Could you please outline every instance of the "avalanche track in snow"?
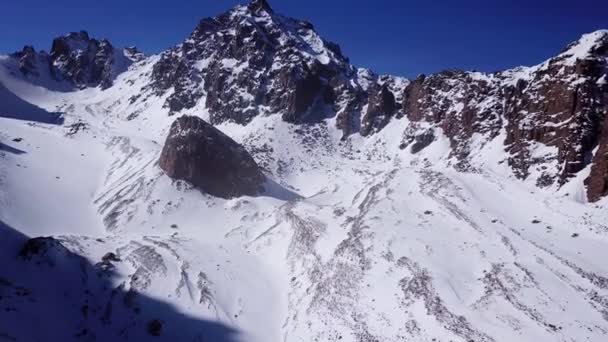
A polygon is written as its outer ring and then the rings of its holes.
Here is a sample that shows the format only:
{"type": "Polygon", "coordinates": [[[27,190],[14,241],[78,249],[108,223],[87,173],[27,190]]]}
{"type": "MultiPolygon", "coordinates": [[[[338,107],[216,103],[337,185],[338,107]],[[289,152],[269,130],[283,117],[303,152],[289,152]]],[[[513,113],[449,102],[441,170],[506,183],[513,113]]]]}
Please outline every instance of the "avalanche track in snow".
{"type": "MultiPolygon", "coordinates": [[[[333,116],[313,123],[288,123],[279,115],[256,115],[245,125],[232,122],[217,123],[216,127],[244,146],[263,169],[268,179],[264,193],[227,200],[210,196],[181,181],[170,180],[157,165],[163,142],[174,118],[165,104],[169,94],[142,96],[159,55],[136,61],[105,90],[95,86],[67,92],[43,74],[35,83],[19,74],[14,59],[0,58],[0,337],[3,341],[93,341],[124,340],[293,342],[298,341],[596,341],[608,339],[608,201],[587,204],[582,174],[560,187],[545,189],[516,177],[505,161],[504,132],[492,137],[470,159],[475,168],[457,169],[448,138],[439,133],[418,153],[399,147],[414,125],[407,117],[389,121],[381,130],[369,136],[351,135],[345,139],[333,116]]],[[[199,103],[180,112],[210,120],[209,110],[199,103]]]]}

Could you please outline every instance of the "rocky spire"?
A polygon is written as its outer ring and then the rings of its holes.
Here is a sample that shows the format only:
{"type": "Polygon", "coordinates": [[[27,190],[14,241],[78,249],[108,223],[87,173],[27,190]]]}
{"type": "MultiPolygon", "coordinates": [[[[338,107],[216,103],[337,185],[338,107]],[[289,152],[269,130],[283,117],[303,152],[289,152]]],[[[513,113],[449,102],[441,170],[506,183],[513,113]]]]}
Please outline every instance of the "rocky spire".
{"type": "Polygon", "coordinates": [[[103,90],[111,86],[116,75],[125,70],[134,60],[126,56],[124,51],[115,49],[109,41],[105,39],[98,40],[90,37],[86,31],[80,31],[78,32],[72,32],[53,40],[49,61],[51,74],[57,81],[67,81],[79,88],[83,88],[91,86],[100,86],[103,90]]]}
{"type": "Polygon", "coordinates": [[[273,13],[273,9],[270,6],[266,0],[253,0],[249,3],[248,7],[252,12],[257,13],[264,11],[268,13],[273,13]]]}

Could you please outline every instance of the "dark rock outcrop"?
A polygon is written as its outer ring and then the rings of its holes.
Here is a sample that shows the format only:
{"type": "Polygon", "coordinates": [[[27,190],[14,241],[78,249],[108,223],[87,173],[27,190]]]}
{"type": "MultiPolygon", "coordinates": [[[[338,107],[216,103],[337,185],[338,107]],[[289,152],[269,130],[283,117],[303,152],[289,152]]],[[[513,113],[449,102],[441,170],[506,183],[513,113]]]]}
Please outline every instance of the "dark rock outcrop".
{"type": "Polygon", "coordinates": [[[114,47],[105,39],[100,41],[90,38],[88,34],[84,31],[70,33],[70,34],[54,39],[50,53],[51,71],[54,77],[59,80],[68,80],[78,87],[94,86],[98,85],[105,89],[112,85],[114,73],[113,68],[116,56],[114,47]]]}
{"type": "Polygon", "coordinates": [[[410,150],[412,154],[415,154],[421,151],[428,146],[433,142],[435,138],[433,130],[427,130],[416,136],[410,150]]]}
{"type": "Polygon", "coordinates": [[[561,167],[555,178],[561,185],[590,163],[592,150],[596,147],[599,141],[603,119],[608,109],[608,93],[599,86],[598,82],[608,66],[605,59],[608,54],[608,33],[598,40],[598,46],[604,47],[589,50],[585,58],[568,61],[570,54],[568,50],[547,62],[534,72],[530,80],[520,80],[517,84],[506,87],[503,91],[505,96],[505,115],[508,120],[506,141],[507,151],[513,155],[508,162],[520,171],[518,175],[525,177],[529,174],[528,169],[534,163],[527,148],[530,142],[539,142],[548,146],[556,147],[558,151],[556,158],[561,167]]]}
{"type": "Polygon", "coordinates": [[[33,47],[28,45],[24,47],[21,51],[14,53],[13,56],[19,60],[19,70],[25,75],[39,76],[39,72],[37,69],[37,59],[38,59],[36,51],[33,47]]]}
{"type": "Polygon", "coordinates": [[[133,62],[137,62],[141,61],[145,59],[145,54],[138,49],[138,48],[134,46],[131,46],[124,48],[124,54],[127,58],[133,62]]]}
{"type": "Polygon", "coordinates": [[[256,195],[262,190],[265,177],[256,163],[246,150],[233,140],[200,118],[192,116],[180,116],[172,125],[161,154],[159,162],[160,166],[170,178],[188,181],[203,191],[211,195],[224,198],[229,198],[247,195],[256,195]]]}
{"type": "Polygon", "coordinates": [[[273,13],[273,11],[271,7],[267,1],[265,0],[254,0],[249,3],[248,7],[252,12],[257,13],[261,11],[264,11],[268,13],[273,13]]]}
{"type": "Polygon", "coordinates": [[[94,87],[99,86],[103,89],[110,87],[118,74],[127,70],[129,65],[144,58],[143,54],[133,47],[122,50],[115,49],[109,41],[104,39],[100,40],[90,38],[86,31],[70,33],[54,39],[50,53],[38,52],[31,46],[26,46],[20,51],[11,55],[19,60],[19,69],[25,76],[38,77],[43,69],[48,71],[52,77],[58,81],[67,81],[77,88],[94,87]]]}
{"type": "Polygon", "coordinates": [[[69,257],[73,254],[56,239],[52,237],[38,237],[27,240],[20,250],[18,255],[21,259],[32,262],[39,265],[45,265],[53,267],[64,258],[69,257]]]}
{"type": "MultiPolygon", "coordinates": [[[[483,145],[498,136],[503,129],[506,134],[504,142],[508,164],[518,178],[527,179],[534,173],[537,185],[544,187],[554,184],[561,186],[593,161],[592,173],[587,181],[590,200],[597,200],[601,194],[606,194],[604,158],[601,152],[605,150],[602,137],[608,134],[608,129],[602,127],[608,112],[608,89],[606,80],[608,72],[608,31],[598,31],[584,36],[578,41],[572,44],[559,55],[538,66],[527,68],[520,68],[489,74],[473,72],[448,71],[428,76],[420,76],[406,87],[403,97],[403,114],[415,123],[424,122],[438,128],[449,138],[451,145],[451,155],[458,160],[457,166],[465,170],[475,166],[469,163],[473,142],[483,145]]],[[[405,144],[413,139],[404,137],[405,144]]]]}
{"type": "MultiPolygon", "coordinates": [[[[471,151],[470,144],[472,136],[477,133],[492,139],[498,134],[502,125],[501,113],[502,107],[499,96],[500,88],[494,77],[479,74],[460,71],[446,71],[428,76],[420,75],[405,88],[402,103],[404,115],[414,123],[425,122],[441,129],[449,139],[452,148],[451,155],[459,161],[459,167],[468,168],[467,159],[471,151]]],[[[409,132],[410,136],[422,136],[425,132],[413,133],[409,132]]],[[[431,140],[435,138],[427,137],[431,140]]]]}
{"type": "Polygon", "coordinates": [[[603,125],[601,139],[598,148],[592,160],[592,165],[590,174],[585,181],[587,188],[587,196],[589,201],[594,202],[608,195],[608,116],[607,114],[603,125]]]}
{"type": "Polygon", "coordinates": [[[157,319],[148,322],[147,327],[147,332],[151,335],[156,337],[161,336],[162,329],[162,325],[163,326],[161,321],[157,319]]]}
{"type": "Polygon", "coordinates": [[[379,131],[387,125],[392,117],[394,116],[397,110],[397,104],[394,95],[387,85],[389,84],[383,84],[372,96],[369,101],[366,114],[363,118],[360,134],[366,136],[375,131],[379,131]]]}
{"type": "MultiPolygon", "coordinates": [[[[227,121],[246,124],[259,115],[281,115],[286,122],[305,123],[317,122],[341,112],[345,135],[358,131],[362,109],[368,98],[366,87],[359,83],[358,70],[352,66],[337,45],[321,38],[310,23],[276,14],[266,1],[256,0],[245,6],[238,6],[228,12],[216,17],[203,19],[185,42],[164,53],[153,68],[151,88],[156,94],[163,94],[173,88],[164,105],[173,113],[199,105],[204,105],[210,112],[210,123],[215,124],[227,121]]],[[[369,82],[378,83],[378,77],[374,75],[369,82]]],[[[381,88],[373,87],[374,95],[381,88]]],[[[380,114],[374,112],[370,117],[380,114]]]]}

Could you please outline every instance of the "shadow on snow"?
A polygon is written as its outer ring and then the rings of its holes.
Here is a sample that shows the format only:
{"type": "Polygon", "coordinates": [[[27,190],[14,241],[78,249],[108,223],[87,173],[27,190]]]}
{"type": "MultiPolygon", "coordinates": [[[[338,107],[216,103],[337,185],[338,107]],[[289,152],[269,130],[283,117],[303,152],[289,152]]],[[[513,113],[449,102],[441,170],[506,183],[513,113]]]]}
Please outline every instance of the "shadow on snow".
{"type": "Polygon", "coordinates": [[[232,328],[220,323],[187,316],[168,303],[125,288],[125,284],[116,284],[114,271],[105,263],[92,264],[89,260],[73,252],[76,248],[66,248],[61,240],[49,237],[31,239],[0,221],[0,340],[15,341],[45,340],[52,341],[123,341],[147,341],[237,342],[238,332],[232,328]]]}
{"type": "Polygon", "coordinates": [[[63,124],[64,120],[61,113],[51,113],[42,108],[28,102],[15,95],[2,84],[0,82],[0,117],[20,120],[59,125],[63,124]]]}
{"type": "Polygon", "coordinates": [[[0,151],[6,152],[19,155],[20,154],[25,154],[26,152],[22,150],[16,148],[5,144],[1,142],[0,143],[0,151]]]}

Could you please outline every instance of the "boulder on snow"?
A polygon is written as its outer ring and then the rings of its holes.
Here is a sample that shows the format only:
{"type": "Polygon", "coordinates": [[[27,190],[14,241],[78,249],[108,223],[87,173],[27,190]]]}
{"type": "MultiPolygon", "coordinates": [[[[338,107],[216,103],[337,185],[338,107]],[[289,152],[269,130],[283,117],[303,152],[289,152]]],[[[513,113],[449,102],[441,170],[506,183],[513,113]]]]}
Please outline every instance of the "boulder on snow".
{"type": "Polygon", "coordinates": [[[414,137],[414,143],[411,147],[411,154],[415,154],[421,151],[425,148],[429,146],[435,139],[435,137],[434,130],[430,129],[427,129],[420,134],[414,137]]]}
{"type": "Polygon", "coordinates": [[[224,198],[231,198],[246,195],[254,195],[262,191],[265,177],[252,157],[243,147],[214,127],[198,117],[190,116],[182,116],[174,121],[172,125],[161,154],[159,162],[160,166],[170,178],[188,181],[205,192],[211,195],[224,198]]]}

